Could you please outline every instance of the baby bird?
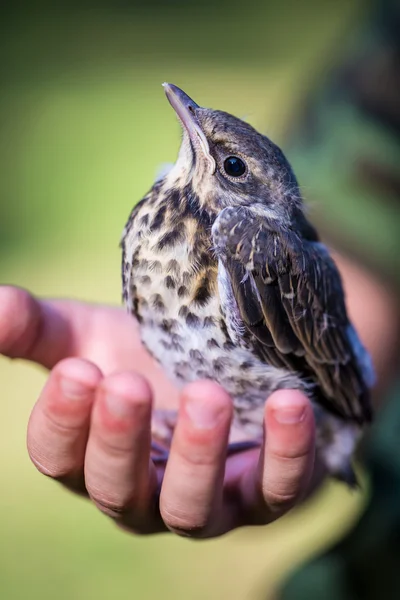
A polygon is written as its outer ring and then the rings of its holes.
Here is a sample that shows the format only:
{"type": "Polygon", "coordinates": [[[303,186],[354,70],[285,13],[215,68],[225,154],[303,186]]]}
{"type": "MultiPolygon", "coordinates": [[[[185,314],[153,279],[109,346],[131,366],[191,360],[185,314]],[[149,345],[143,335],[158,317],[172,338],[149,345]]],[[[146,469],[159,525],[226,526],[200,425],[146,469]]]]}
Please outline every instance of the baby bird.
{"type": "Polygon", "coordinates": [[[232,396],[234,408],[231,442],[262,439],[264,403],[273,391],[285,388],[302,390],[312,401],[317,425],[317,452],[331,474],[351,485],[356,483],[351,461],[356,443],[363,426],[372,419],[369,389],[375,380],[371,361],[347,315],[340,275],[327,249],[319,240],[316,230],[307,219],[298,184],[290,166],[280,149],[248,124],[225,112],[200,107],[179,88],[166,82],[165,92],[183,127],[183,138],[177,161],[132,211],[123,233],[123,295],[127,308],[138,320],[144,345],[179,386],[198,379],[210,379],[219,383],[232,396]]]}

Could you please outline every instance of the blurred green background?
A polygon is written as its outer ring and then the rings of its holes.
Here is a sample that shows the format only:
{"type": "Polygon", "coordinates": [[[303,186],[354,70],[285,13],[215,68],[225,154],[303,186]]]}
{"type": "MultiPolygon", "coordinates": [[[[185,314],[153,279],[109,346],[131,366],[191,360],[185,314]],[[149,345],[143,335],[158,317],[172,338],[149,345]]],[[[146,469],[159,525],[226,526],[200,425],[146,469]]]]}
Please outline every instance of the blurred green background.
{"type": "MultiPolygon", "coordinates": [[[[228,111],[245,118],[279,143],[298,98],[330,56],[335,46],[365,7],[359,0],[304,2],[274,0],[263,3],[149,0],[145,3],[124,2],[70,3],[67,9],[37,1],[34,5],[16,3],[2,14],[0,27],[1,63],[0,116],[0,282],[21,285],[38,294],[120,303],[120,235],[131,206],[148,190],[161,163],[174,161],[179,145],[179,126],[163,94],[161,83],[168,80],[182,87],[199,103],[228,111]]],[[[37,473],[29,461],[24,444],[28,416],[46,375],[36,367],[0,358],[0,376],[3,412],[0,424],[0,598],[5,599],[156,598],[177,599],[270,597],[283,576],[293,567],[341,535],[359,515],[364,499],[331,482],[310,502],[269,527],[242,530],[214,541],[196,542],[166,535],[138,539],[120,532],[85,501],[77,499],[37,473]]]]}

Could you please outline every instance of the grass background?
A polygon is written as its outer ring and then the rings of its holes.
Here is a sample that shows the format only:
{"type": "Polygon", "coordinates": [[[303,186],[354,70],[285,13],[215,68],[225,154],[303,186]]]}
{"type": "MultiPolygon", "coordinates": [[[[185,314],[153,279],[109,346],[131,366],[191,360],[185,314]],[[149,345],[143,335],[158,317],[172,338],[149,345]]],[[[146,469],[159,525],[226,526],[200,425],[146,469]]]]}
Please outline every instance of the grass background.
{"type": "MultiPolygon", "coordinates": [[[[145,4],[124,2],[70,3],[67,9],[38,1],[34,6],[16,3],[2,17],[0,35],[2,51],[0,105],[0,282],[21,285],[38,294],[73,297],[112,303],[120,303],[120,265],[119,238],[130,208],[147,191],[160,164],[175,160],[179,142],[179,128],[159,84],[166,80],[181,86],[199,103],[223,109],[245,118],[279,142],[300,94],[340,48],[342,37],[364,8],[358,0],[282,3],[274,0],[264,4],[203,0],[202,4],[172,0],[168,4],[151,0],[145,4]]],[[[242,529],[217,540],[197,542],[165,535],[139,539],[120,532],[89,505],[38,474],[30,463],[25,448],[26,423],[33,404],[45,380],[45,373],[34,366],[0,358],[2,417],[0,421],[0,597],[5,600],[23,599],[154,598],[196,600],[202,598],[271,598],[276,585],[292,567],[332,541],[351,525],[361,510],[363,499],[330,482],[312,501],[267,528],[242,529]]]]}

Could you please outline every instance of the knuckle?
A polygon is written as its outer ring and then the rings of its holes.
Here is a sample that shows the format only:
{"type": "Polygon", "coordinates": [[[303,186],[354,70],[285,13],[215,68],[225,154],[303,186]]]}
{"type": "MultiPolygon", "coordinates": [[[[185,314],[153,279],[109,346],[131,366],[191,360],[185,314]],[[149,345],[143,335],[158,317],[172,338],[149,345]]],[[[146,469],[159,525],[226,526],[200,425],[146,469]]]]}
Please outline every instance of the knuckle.
{"type": "Polygon", "coordinates": [[[284,451],[280,451],[269,448],[268,451],[269,457],[276,460],[286,463],[294,463],[298,461],[303,461],[310,456],[310,447],[305,447],[307,448],[295,449],[285,448],[284,451]]]}
{"type": "Polygon", "coordinates": [[[190,447],[191,451],[189,455],[184,448],[175,449],[174,455],[178,457],[182,464],[188,470],[195,469],[198,474],[209,472],[211,470],[218,470],[220,462],[218,455],[216,458],[214,448],[210,448],[205,445],[197,447],[193,442],[190,447]]]}
{"type": "Polygon", "coordinates": [[[103,513],[109,517],[117,521],[125,521],[134,512],[140,512],[143,508],[143,503],[140,494],[134,492],[130,486],[124,487],[112,478],[100,480],[98,475],[86,473],[85,484],[88,495],[97,508],[103,513]]]}
{"type": "Polygon", "coordinates": [[[178,535],[183,537],[200,538],[206,537],[208,528],[206,519],[202,519],[200,515],[193,515],[179,509],[170,507],[161,507],[161,516],[167,528],[178,535]]]}
{"type": "Polygon", "coordinates": [[[82,465],[80,465],[80,461],[75,451],[75,445],[70,443],[64,444],[60,447],[58,441],[42,435],[37,435],[30,429],[28,429],[27,442],[27,448],[30,459],[38,471],[45,476],[61,481],[75,472],[83,466],[83,457],[82,460],[82,465]]]}
{"type": "Polygon", "coordinates": [[[309,459],[309,455],[306,451],[303,455],[298,454],[294,457],[282,456],[280,453],[273,456],[274,460],[270,463],[270,467],[269,475],[264,479],[264,483],[262,487],[262,494],[267,505],[272,512],[280,514],[284,513],[291,509],[299,500],[303,492],[308,472],[309,459]]]}
{"type": "Polygon", "coordinates": [[[298,495],[296,490],[288,492],[279,491],[272,489],[270,487],[263,490],[263,494],[265,501],[272,512],[285,512],[291,509],[296,503],[298,495]]]}
{"type": "Polygon", "coordinates": [[[304,461],[299,462],[293,459],[286,459],[276,462],[262,486],[262,495],[269,508],[274,512],[285,512],[294,506],[297,502],[302,492],[306,472],[304,468],[304,461]]]}
{"type": "Polygon", "coordinates": [[[114,520],[119,521],[124,519],[130,507],[127,502],[117,498],[112,498],[109,496],[98,491],[93,491],[88,488],[88,492],[91,499],[97,508],[104,514],[114,520]]]}
{"type": "Polygon", "coordinates": [[[48,430],[52,433],[63,438],[77,437],[75,436],[81,433],[84,425],[82,421],[82,415],[76,415],[73,420],[70,415],[64,417],[55,413],[47,408],[44,412],[48,430]]]}
{"type": "Polygon", "coordinates": [[[98,432],[93,432],[92,436],[92,440],[95,440],[97,448],[98,456],[103,458],[105,460],[114,462],[116,467],[122,463],[125,464],[127,460],[130,460],[135,447],[134,440],[124,436],[114,436],[103,434],[102,435],[98,432]]]}
{"type": "Polygon", "coordinates": [[[32,462],[36,468],[41,474],[53,479],[57,480],[61,480],[66,477],[70,474],[72,469],[71,465],[67,464],[63,464],[47,460],[43,457],[36,456],[34,452],[30,452],[30,457],[32,462]]]}

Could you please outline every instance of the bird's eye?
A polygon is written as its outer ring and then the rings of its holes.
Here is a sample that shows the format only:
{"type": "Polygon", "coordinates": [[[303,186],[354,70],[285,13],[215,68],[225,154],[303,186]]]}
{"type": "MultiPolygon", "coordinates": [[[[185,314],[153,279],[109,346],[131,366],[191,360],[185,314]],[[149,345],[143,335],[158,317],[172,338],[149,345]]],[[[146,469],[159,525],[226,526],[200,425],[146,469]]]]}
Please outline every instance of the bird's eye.
{"type": "Polygon", "coordinates": [[[224,162],[224,169],[227,174],[232,177],[239,177],[243,175],[246,171],[246,165],[244,161],[240,158],[235,156],[231,156],[226,158],[224,162]]]}

